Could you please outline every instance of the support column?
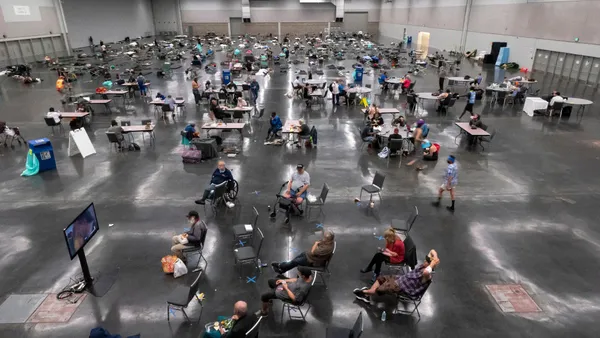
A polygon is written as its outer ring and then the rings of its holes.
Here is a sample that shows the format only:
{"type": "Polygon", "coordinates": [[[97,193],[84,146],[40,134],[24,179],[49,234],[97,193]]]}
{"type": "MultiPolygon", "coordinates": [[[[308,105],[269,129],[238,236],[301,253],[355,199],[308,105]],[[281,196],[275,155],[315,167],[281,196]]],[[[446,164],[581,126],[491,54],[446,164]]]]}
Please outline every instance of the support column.
{"type": "Polygon", "coordinates": [[[460,53],[464,53],[466,48],[466,43],[468,32],[468,28],[470,17],[470,13],[472,4],[472,0],[467,0],[465,8],[465,13],[463,23],[463,28],[461,34],[461,39],[459,49],[460,53]]]}
{"type": "Polygon", "coordinates": [[[278,22],[278,41],[281,42],[282,42],[281,31],[281,22],[278,22]]]}
{"type": "Polygon", "coordinates": [[[327,29],[328,32],[326,33],[331,34],[331,22],[328,22],[327,29]]]}
{"type": "Polygon", "coordinates": [[[231,32],[231,28],[230,19],[227,24],[228,24],[228,35],[231,39],[232,35],[231,32]]]}
{"type": "Polygon", "coordinates": [[[59,20],[59,24],[61,29],[61,34],[63,38],[67,55],[70,56],[71,54],[71,50],[68,39],[67,34],[68,36],[68,30],[61,1],[59,0],[54,0],[54,6],[57,13],[57,16],[59,20]]]}
{"type": "Polygon", "coordinates": [[[176,16],[178,28],[178,33],[180,34],[184,34],[181,10],[180,0],[176,0],[176,16]]]}

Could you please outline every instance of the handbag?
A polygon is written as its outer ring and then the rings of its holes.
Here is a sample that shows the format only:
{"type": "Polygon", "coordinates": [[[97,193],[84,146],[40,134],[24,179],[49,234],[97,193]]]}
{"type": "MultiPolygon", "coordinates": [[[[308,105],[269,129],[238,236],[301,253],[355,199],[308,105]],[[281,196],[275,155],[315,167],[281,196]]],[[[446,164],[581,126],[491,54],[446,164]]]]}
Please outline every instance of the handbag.
{"type": "Polygon", "coordinates": [[[161,261],[162,268],[164,273],[171,274],[169,273],[174,273],[174,267],[175,263],[178,259],[178,257],[174,255],[167,255],[162,258],[161,261]]]}

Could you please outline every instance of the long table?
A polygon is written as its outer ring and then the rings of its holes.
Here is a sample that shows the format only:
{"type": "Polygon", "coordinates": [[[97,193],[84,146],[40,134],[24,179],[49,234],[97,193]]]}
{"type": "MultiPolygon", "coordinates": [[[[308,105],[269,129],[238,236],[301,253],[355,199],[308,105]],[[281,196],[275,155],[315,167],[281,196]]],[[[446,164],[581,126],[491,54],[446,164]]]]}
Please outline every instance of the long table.
{"type": "Polygon", "coordinates": [[[145,132],[150,134],[150,141],[151,145],[155,145],[155,132],[154,134],[155,125],[136,125],[134,126],[122,126],[123,132],[130,135],[133,133],[142,133],[142,137],[143,136],[145,132]]]}
{"type": "Polygon", "coordinates": [[[231,107],[223,106],[221,107],[224,111],[229,112],[234,112],[238,111],[248,115],[248,120],[252,119],[251,118],[250,114],[255,108],[250,106],[244,107],[231,107]]]}
{"type": "Polygon", "coordinates": [[[91,100],[87,100],[86,102],[91,105],[93,104],[104,105],[105,109],[106,112],[110,112],[110,108],[109,104],[113,101],[110,99],[93,99],[91,100]]]}
{"type": "Polygon", "coordinates": [[[488,132],[480,128],[471,128],[471,127],[468,122],[455,122],[455,125],[459,127],[460,132],[459,133],[455,138],[455,145],[456,143],[456,139],[464,133],[472,136],[476,138],[476,141],[485,136],[491,136],[488,132]]]}
{"type": "Polygon", "coordinates": [[[201,129],[206,130],[207,132],[207,137],[209,137],[209,131],[212,130],[227,130],[234,129],[239,131],[240,135],[240,136],[243,140],[243,135],[242,131],[246,124],[244,123],[218,123],[212,122],[210,123],[206,123],[202,125],[201,129]]]}
{"type": "MultiPolygon", "coordinates": [[[[396,114],[400,114],[400,111],[396,108],[378,108],[378,110],[381,115],[388,114],[392,114],[394,120],[396,114]]],[[[368,114],[368,108],[367,110],[366,108],[361,110],[364,115],[365,119],[367,118],[368,114]]]]}

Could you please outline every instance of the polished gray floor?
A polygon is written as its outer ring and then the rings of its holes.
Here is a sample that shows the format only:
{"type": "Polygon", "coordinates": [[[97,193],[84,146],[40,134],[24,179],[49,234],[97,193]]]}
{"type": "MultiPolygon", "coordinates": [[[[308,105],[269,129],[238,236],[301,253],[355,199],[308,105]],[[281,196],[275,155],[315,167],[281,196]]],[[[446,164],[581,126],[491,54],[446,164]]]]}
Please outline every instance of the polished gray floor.
{"type": "MultiPolygon", "coordinates": [[[[519,107],[491,107],[482,101],[475,104],[486,124],[499,132],[486,151],[468,149],[454,138],[459,133],[453,122],[466,103],[463,98],[448,117],[438,117],[429,105],[420,113],[431,125],[430,139],[442,145],[441,159],[452,153],[458,158],[459,182],[455,214],[431,206],[445,166],[443,159],[419,173],[396,158],[388,162],[363,149],[355,132],[362,119],[357,107],[333,106],[303,108],[303,103],[285,98],[293,73],[274,72],[261,94],[267,114],[276,110],[284,119],[304,117],[319,130],[319,146],[312,149],[263,146],[268,117],[252,120],[244,132],[243,151],[234,158],[224,158],[240,183],[239,202],[234,209],[214,217],[193,204],[216,166],[215,159],[196,165],[181,164],[179,132],[187,122],[206,119],[206,106],[194,106],[189,81],[184,80],[182,67],[168,80],[151,77],[153,90],[187,98],[187,115],[167,123],[157,122],[155,148],[141,142],[141,152],[114,153],[103,134],[111,118],[120,117],[137,121],[154,114],[140,99],[125,111],[115,107],[112,115],[97,114],[88,133],[98,153],[85,159],[67,156],[67,137],[51,136],[59,170],[27,178],[18,176],[25,166],[26,147],[0,148],[0,302],[15,294],[59,292],[79,270],[79,262],[69,260],[61,230],[90,202],[95,202],[102,229],[85,250],[94,276],[119,268],[116,283],[103,298],[87,297],[67,324],[0,324],[0,337],[86,337],[92,327],[101,326],[124,336],[141,332],[143,337],[200,337],[204,324],[231,313],[235,300],[246,300],[254,311],[260,306],[260,293],[267,289],[266,280],[275,276],[270,269],[263,269],[255,284],[246,282],[246,276],[257,275],[246,268],[240,275],[233,265],[232,224],[250,222],[253,205],[260,211],[259,225],[266,236],[260,256],[263,262],[284,260],[311,246],[317,222],[335,231],[339,248],[332,263],[328,289],[318,286],[312,291],[307,322],[280,320],[280,303],[261,326],[261,337],[323,337],[328,325],[351,326],[360,310],[365,312],[365,337],[595,337],[598,329],[600,235],[595,209],[600,201],[598,105],[588,107],[581,123],[527,117],[519,107]],[[351,289],[368,284],[369,277],[359,274],[381,242],[372,233],[381,234],[392,218],[404,218],[415,205],[421,213],[411,234],[417,246],[420,261],[431,247],[437,250],[442,261],[421,307],[422,317],[389,314],[386,323],[380,320],[381,311],[358,304],[351,289]],[[205,254],[210,264],[201,279],[200,291],[207,295],[200,325],[184,323],[179,312],[168,324],[165,299],[171,290],[194,280],[191,274],[175,280],[161,272],[160,258],[169,253],[170,237],[185,228],[185,213],[196,208],[209,225],[205,254]],[[323,215],[314,220],[292,219],[293,229],[283,226],[281,217],[271,222],[266,214],[281,183],[287,180],[297,163],[303,163],[311,176],[314,195],[325,182],[331,189],[323,215]],[[485,289],[488,284],[522,284],[543,311],[525,315],[503,314],[485,289]],[[370,183],[376,170],[386,174],[382,202],[378,201],[371,212],[352,203],[362,184],[370,183]]],[[[50,106],[60,107],[52,71],[35,70],[45,81],[30,88],[4,77],[0,86],[0,119],[19,127],[27,140],[50,135],[42,117],[50,106]]],[[[544,93],[555,87],[568,95],[595,99],[595,88],[539,75],[544,93]]],[[[432,92],[438,87],[434,69],[417,78],[416,92],[432,92]]],[[[85,77],[75,84],[75,91],[94,89],[100,81],[85,77]]],[[[481,66],[464,61],[460,75],[481,73],[481,66]]],[[[505,75],[490,68],[482,69],[487,82],[505,75]]],[[[381,99],[383,107],[399,106],[404,100],[381,99]]],[[[195,306],[189,312],[194,319],[201,313],[195,306]]],[[[375,83],[372,75],[364,81],[375,83]]],[[[306,68],[305,63],[291,69],[306,68]]]]}

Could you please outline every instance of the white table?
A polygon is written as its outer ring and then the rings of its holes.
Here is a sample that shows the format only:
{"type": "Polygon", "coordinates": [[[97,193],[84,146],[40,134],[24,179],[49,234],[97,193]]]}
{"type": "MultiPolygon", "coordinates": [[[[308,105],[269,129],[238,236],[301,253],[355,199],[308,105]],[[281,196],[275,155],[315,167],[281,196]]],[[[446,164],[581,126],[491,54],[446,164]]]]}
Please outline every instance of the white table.
{"type": "Polygon", "coordinates": [[[548,102],[538,97],[526,97],[524,106],[523,107],[523,112],[525,112],[528,116],[533,117],[534,115],[534,111],[536,110],[543,109],[547,109],[548,105],[548,102]]]}
{"type": "Polygon", "coordinates": [[[305,84],[314,85],[320,85],[327,82],[325,80],[317,79],[311,79],[309,80],[305,80],[304,82],[305,84]]]}
{"type": "Polygon", "coordinates": [[[591,101],[586,99],[578,98],[573,98],[569,97],[568,99],[564,101],[565,106],[566,105],[575,105],[579,106],[576,113],[579,118],[580,113],[582,119],[585,111],[585,107],[594,103],[591,101]]]}
{"type": "Polygon", "coordinates": [[[373,90],[371,88],[363,87],[352,87],[354,88],[350,88],[345,92],[349,93],[353,93],[364,94],[369,93],[373,90]]]}
{"type": "Polygon", "coordinates": [[[469,84],[475,80],[474,78],[464,79],[464,77],[447,77],[448,81],[449,88],[454,86],[454,83],[459,83],[457,84],[462,85],[468,88],[469,84]],[[452,85],[450,81],[454,82],[452,83],[452,85]]]}
{"type": "Polygon", "coordinates": [[[400,78],[388,78],[384,81],[387,83],[394,84],[400,84],[404,82],[404,79],[400,78]]]}
{"type": "Polygon", "coordinates": [[[437,101],[438,100],[438,96],[434,96],[431,92],[423,92],[419,93],[416,93],[417,97],[417,101],[421,104],[421,108],[425,109],[424,106],[424,101],[427,100],[433,100],[437,101]]]}

